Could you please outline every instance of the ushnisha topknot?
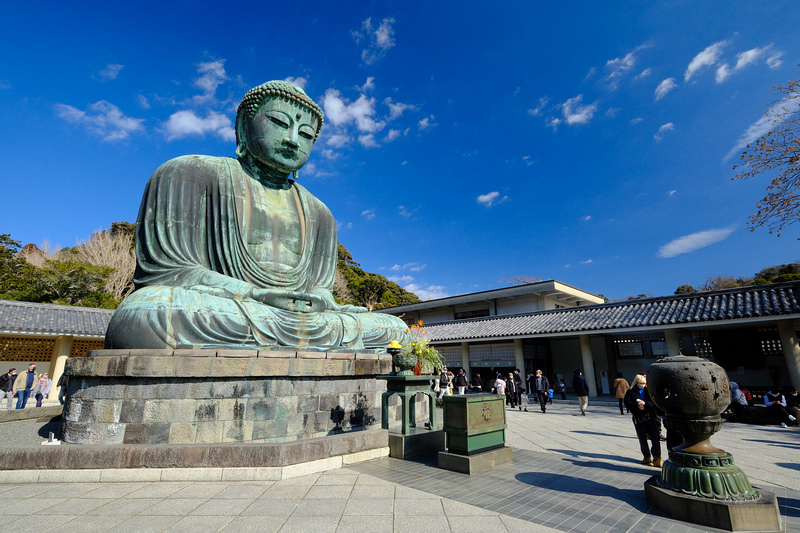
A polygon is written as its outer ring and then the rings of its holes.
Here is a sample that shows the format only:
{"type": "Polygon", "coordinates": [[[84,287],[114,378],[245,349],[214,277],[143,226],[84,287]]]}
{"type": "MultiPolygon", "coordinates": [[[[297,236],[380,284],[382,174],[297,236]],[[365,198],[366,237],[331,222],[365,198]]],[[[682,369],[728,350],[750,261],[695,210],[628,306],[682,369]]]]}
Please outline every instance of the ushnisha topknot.
{"type": "Polygon", "coordinates": [[[316,142],[324,121],[324,115],[320,107],[300,88],[288,82],[281,80],[273,80],[260,85],[248,91],[239,105],[237,112],[237,117],[244,113],[249,118],[253,117],[257,111],[261,103],[268,97],[278,97],[288,101],[296,103],[309,109],[318,119],[318,124],[314,141],[316,142]]]}

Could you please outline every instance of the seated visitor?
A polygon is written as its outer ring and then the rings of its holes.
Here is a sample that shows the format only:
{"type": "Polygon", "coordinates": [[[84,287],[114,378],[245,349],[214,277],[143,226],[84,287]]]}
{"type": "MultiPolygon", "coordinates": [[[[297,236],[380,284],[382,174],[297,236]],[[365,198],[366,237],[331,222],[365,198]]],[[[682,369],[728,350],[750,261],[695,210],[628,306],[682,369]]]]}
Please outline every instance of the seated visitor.
{"type": "Polygon", "coordinates": [[[786,427],[789,425],[797,425],[797,418],[789,413],[786,409],[787,404],[784,395],[779,392],[774,393],[770,390],[765,395],[765,404],[769,410],[781,419],[781,426],[786,427]]]}
{"type": "Polygon", "coordinates": [[[800,419],[800,396],[796,387],[789,388],[789,393],[785,395],[786,405],[786,409],[788,413],[796,418],[800,419]]]}
{"type": "Polygon", "coordinates": [[[247,92],[239,106],[236,119],[237,159],[194,155],[179,157],[167,162],[155,171],[146,186],[136,225],[136,291],[119,305],[108,326],[105,348],[254,348],[287,347],[324,350],[384,349],[392,340],[405,341],[407,325],[393,315],[368,313],[366,308],[336,303],[332,294],[337,262],[337,226],[328,207],[289,177],[305,164],[323,123],[322,110],[298,87],[283,81],[270,81],[247,92]]]}
{"type": "Polygon", "coordinates": [[[730,408],[734,411],[735,421],[739,422],[743,422],[748,404],[746,397],[736,382],[730,381],[731,389],[731,401],[730,408]]]}

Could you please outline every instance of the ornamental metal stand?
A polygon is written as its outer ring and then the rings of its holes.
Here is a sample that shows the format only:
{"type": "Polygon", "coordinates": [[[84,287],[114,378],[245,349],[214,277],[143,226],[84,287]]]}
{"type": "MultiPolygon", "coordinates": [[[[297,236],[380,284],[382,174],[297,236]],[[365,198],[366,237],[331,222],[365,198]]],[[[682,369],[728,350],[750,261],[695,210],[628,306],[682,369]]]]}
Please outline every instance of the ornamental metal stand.
{"type": "Polygon", "coordinates": [[[661,474],[653,476],[645,484],[646,499],[649,504],[676,519],[733,531],[781,531],[779,508],[774,493],[754,489],[743,471],[735,465],[731,454],[712,445],[709,438],[721,429],[723,421],[720,415],[730,403],[730,384],[725,370],[717,364],[701,358],[679,355],[662,359],[649,367],[647,373],[648,387],[652,400],[665,414],[664,423],[669,431],[677,431],[683,438],[683,443],[669,451],[669,460],[663,463],[661,474]]]}

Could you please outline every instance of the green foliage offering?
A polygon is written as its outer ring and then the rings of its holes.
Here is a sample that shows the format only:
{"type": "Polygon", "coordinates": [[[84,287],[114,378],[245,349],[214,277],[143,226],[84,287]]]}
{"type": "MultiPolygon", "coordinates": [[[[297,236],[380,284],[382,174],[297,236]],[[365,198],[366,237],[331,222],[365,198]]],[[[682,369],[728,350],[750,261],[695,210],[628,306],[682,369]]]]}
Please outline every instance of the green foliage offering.
{"type": "Polygon", "coordinates": [[[423,375],[436,375],[442,372],[445,366],[440,353],[430,345],[430,339],[426,337],[423,325],[423,321],[419,320],[418,324],[411,325],[406,331],[410,334],[410,341],[402,347],[402,354],[407,355],[415,354],[417,358],[417,362],[416,373],[423,375]]]}
{"type": "Polygon", "coordinates": [[[355,262],[347,249],[339,242],[338,247],[338,258],[337,269],[346,284],[346,290],[334,291],[338,303],[357,305],[365,307],[370,311],[383,308],[420,302],[421,300],[414,294],[405,290],[397,284],[378,274],[366,272],[361,268],[359,263],[355,262]]]}

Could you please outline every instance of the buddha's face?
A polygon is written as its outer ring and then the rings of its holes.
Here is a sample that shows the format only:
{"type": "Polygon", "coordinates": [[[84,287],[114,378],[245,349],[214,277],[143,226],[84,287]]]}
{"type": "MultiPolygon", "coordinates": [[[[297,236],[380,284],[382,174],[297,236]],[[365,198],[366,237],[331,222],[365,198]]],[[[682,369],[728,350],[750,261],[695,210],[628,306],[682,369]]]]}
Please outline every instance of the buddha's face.
{"type": "Polygon", "coordinates": [[[247,122],[244,129],[247,150],[260,162],[285,172],[292,172],[298,170],[306,163],[313,145],[318,123],[317,117],[299,105],[276,98],[269,98],[262,103],[254,117],[247,122]]]}

